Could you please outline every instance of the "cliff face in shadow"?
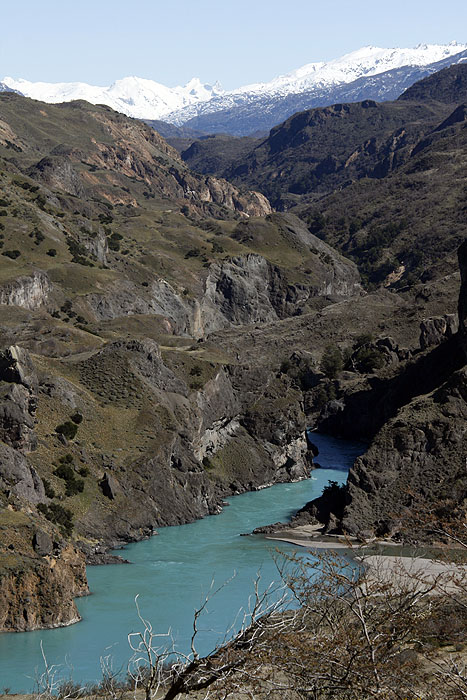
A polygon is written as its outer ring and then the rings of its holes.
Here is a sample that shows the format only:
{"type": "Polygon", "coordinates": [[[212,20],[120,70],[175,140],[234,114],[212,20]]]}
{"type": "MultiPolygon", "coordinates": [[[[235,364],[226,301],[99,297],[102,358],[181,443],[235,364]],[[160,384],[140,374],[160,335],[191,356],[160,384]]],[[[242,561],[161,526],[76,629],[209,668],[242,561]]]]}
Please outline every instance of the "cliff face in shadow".
{"type": "Polygon", "coordinates": [[[467,267],[467,242],[458,249],[462,283],[459,296],[459,330],[456,335],[421,353],[402,366],[395,376],[386,380],[370,380],[371,386],[342,396],[334,413],[325,417],[319,428],[347,437],[364,437],[372,439],[367,452],[356,460],[349,473],[344,493],[339,493],[334,501],[322,497],[306,505],[298,520],[308,519],[321,521],[328,527],[366,538],[397,534],[409,516],[419,508],[429,510],[444,502],[462,506],[467,492],[467,472],[465,461],[467,450],[467,369],[466,365],[467,267]]]}

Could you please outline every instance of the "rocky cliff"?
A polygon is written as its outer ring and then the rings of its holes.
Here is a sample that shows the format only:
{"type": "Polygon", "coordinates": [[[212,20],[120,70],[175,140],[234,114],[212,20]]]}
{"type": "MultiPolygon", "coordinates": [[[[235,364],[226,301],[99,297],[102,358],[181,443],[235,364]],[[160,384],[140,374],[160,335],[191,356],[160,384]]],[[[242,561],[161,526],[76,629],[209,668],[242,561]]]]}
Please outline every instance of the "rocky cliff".
{"type": "Polygon", "coordinates": [[[307,478],[310,468],[301,395],[286,377],[278,377],[266,367],[260,370],[253,365],[233,365],[204,358],[202,351],[164,350],[152,339],[112,341],[101,348],[61,362],[61,367],[44,364],[23,349],[14,345],[0,354],[2,438],[0,445],[0,576],[4,593],[0,614],[0,629],[22,630],[69,624],[79,619],[72,597],[87,593],[84,561],[104,561],[104,550],[152,535],[157,527],[184,523],[219,511],[225,496],[273,483],[307,478]]]}
{"type": "MultiPolygon", "coordinates": [[[[449,508],[464,507],[467,490],[467,472],[465,464],[467,445],[467,375],[465,346],[466,272],[466,243],[458,250],[462,279],[459,301],[459,331],[455,336],[448,332],[438,337],[439,344],[426,349],[396,371],[393,376],[384,381],[373,379],[367,388],[351,391],[335,402],[334,410],[326,413],[320,427],[336,434],[372,439],[368,451],[357,459],[350,471],[344,493],[336,494],[336,500],[321,498],[307,505],[300,517],[301,522],[306,517],[324,522],[328,528],[337,528],[348,533],[366,538],[377,536],[419,537],[424,535],[412,529],[408,533],[407,524],[420,510],[424,513],[441,508],[443,504],[450,503],[449,508]]],[[[429,319],[428,328],[443,327],[429,319]]],[[[421,340],[425,342],[427,333],[424,327],[421,340]]]]}
{"type": "MultiPolygon", "coordinates": [[[[0,631],[23,631],[66,626],[77,622],[81,619],[73,599],[89,593],[86,577],[84,555],[69,544],[59,554],[53,553],[41,556],[18,555],[9,551],[0,553],[0,582],[2,593],[0,604],[0,631]]],[[[35,542],[44,540],[44,535],[35,534],[35,542]]]]}
{"type": "Polygon", "coordinates": [[[264,240],[277,238],[278,254],[288,245],[297,255],[304,254],[307,258],[306,266],[299,270],[291,269],[286,259],[274,264],[267,246],[264,255],[252,252],[205,263],[200,278],[197,293],[188,295],[180,287],[162,278],[154,279],[145,291],[129,279],[111,283],[105,292],[94,292],[84,297],[98,321],[140,314],[161,316],[172,333],[200,338],[224,328],[260,323],[270,323],[279,319],[302,314],[318,299],[335,300],[355,297],[362,293],[360,278],[356,266],[313,235],[296,216],[273,214],[262,220],[253,219],[238,225],[231,236],[251,250],[264,249],[264,240]]]}
{"type": "Polygon", "coordinates": [[[50,511],[50,502],[40,475],[25,456],[37,448],[35,420],[39,382],[29,354],[19,347],[13,346],[0,353],[0,488],[0,579],[2,594],[0,605],[0,630],[26,630],[67,625],[80,620],[73,598],[88,593],[84,555],[76,547],[65,541],[58,528],[44,518],[43,514],[49,512],[57,514],[66,512],[57,505],[55,511],[50,511]]]}
{"type": "Polygon", "coordinates": [[[50,280],[44,272],[35,270],[31,276],[21,276],[9,282],[0,285],[0,304],[17,306],[29,309],[36,309],[46,304],[48,300],[52,287],[50,280]]]}
{"type": "Polygon", "coordinates": [[[459,337],[461,345],[467,359],[467,240],[460,247],[458,253],[459,263],[461,275],[461,287],[459,297],[458,309],[459,325],[459,337]]]}

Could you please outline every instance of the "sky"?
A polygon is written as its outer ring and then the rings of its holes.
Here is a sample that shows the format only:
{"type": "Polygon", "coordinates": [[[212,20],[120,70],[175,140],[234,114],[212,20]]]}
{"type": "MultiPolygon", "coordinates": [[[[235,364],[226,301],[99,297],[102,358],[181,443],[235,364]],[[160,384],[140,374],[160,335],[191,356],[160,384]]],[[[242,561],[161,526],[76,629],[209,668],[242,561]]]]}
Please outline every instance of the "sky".
{"type": "Polygon", "coordinates": [[[445,4],[432,0],[353,0],[132,0],[23,0],[17,3],[1,0],[2,28],[0,43],[0,75],[36,81],[55,82],[80,81],[96,85],[109,85],[117,79],[132,75],[157,81],[171,87],[185,84],[194,76],[206,83],[220,82],[225,90],[256,82],[264,82],[311,62],[329,60],[366,45],[410,47],[422,43],[448,43],[453,40],[467,44],[467,1],[451,0],[445,4]]]}

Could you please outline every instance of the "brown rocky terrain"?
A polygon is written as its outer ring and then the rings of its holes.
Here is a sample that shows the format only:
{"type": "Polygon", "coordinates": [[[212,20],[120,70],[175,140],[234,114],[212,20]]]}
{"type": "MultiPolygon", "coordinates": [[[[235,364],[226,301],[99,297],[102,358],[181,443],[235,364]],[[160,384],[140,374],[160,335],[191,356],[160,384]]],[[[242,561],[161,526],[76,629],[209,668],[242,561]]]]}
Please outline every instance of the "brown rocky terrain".
{"type": "Polygon", "coordinates": [[[345,533],[364,539],[379,537],[414,540],[427,538],[431,518],[449,521],[455,512],[464,513],[467,488],[467,472],[465,462],[467,443],[467,403],[465,329],[467,247],[465,243],[458,249],[462,281],[458,304],[459,331],[453,334],[442,317],[430,319],[422,325],[421,348],[411,359],[395,366],[385,378],[369,377],[356,384],[343,381],[335,399],[329,402],[314,420],[318,429],[342,436],[370,440],[369,449],[355,461],[344,488],[329,489],[324,495],[305,505],[292,521],[292,527],[310,523],[322,523],[327,531],[345,533]],[[439,328],[438,337],[433,336],[433,328],[439,328]],[[430,346],[426,345],[431,333],[430,346]]]}
{"type": "MultiPolygon", "coordinates": [[[[106,561],[108,549],[152,535],[157,527],[187,522],[219,511],[226,496],[277,482],[305,478],[313,464],[305,427],[313,425],[337,434],[373,439],[371,448],[353,467],[346,492],[345,512],[333,516],[355,533],[392,531],[395,506],[410,504],[399,496],[413,490],[430,500],[436,493],[461,494],[464,484],[459,458],[464,441],[465,376],[457,338],[465,336],[465,257],[460,309],[460,336],[456,335],[457,272],[453,267],[401,288],[384,283],[365,289],[355,263],[317,236],[316,226],[289,213],[274,213],[264,195],[240,190],[223,180],[190,172],[177,153],[146,125],[104,108],[81,103],[47,105],[9,94],[0,95],[0,331],[2,340],[0,361],[0,576],[8,593],[0,610],[1,629],[29,629],[76,621],[73,596],[87,593],[84,564],[106,561]],[[386,450],[390,450],[390,471],[386,470],[386,450]]],[[[327,122],[344,118],[333,111],[327,122]]],[[[377,109],[370,105],[349,112],[377,109]]]]}
{"type": "Polygon", "coordinates": [[[305,478],[310,468],[302,395],[290,378],[250,361],[248,355],[203,342],[210,332],[255,325],[262,327],[362,293],[356,266],[315,237],[298,218],[274,215],[265,197],[238,190],[226,182],[190,173],[174,151],[149,127],[104,108],[81,104],[47,106],[13,95],[3,95],[0,103],[2,136],[1,148],[0,321],[3,348],[0,358],[0,505],[3,521],[1,573],[5,592],[1,621],[2,629],[26,629],[70,623],[78,619],[72,596],[87,593],[84,563],[106,561],[106,549],[149,536],[160,526],[187,522],[219,510],[225,496],[277,482],[305,478]]]}

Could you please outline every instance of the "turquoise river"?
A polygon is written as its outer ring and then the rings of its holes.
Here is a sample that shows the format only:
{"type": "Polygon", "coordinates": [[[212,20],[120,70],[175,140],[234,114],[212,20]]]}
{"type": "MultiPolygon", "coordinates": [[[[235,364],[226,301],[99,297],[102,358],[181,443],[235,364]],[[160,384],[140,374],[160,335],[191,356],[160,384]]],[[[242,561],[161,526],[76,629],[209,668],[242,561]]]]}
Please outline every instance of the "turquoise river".
{"type": "Polygon", "coordinates": [[[212,580],[218,585],[233,578],[210,602],[207,613],[200,622],[199,651],[205,654],[223,637],[240,608],[247,605],[253,582],[259,569],[264,586],[279,578],[273,557],[277,544],[282,550],[291,551],[293,546],[272,541],[260,536],[240,537],[258,526],[286,520],[308,501],[318,496],[330,479],[342,483],[356,456],[364,451],[364,445],[334,439],[313,433],[311,438],[321,451],[316,460],[322,467],[313,471],[310,479],[298,483],[277,485],[255,492],[232,497],[221,513],[187,525],[160,529],[158,535],[148,540],[127,546],[122,553],[133,564],[89,567],[88,578],[92,595],[76,601],[83,621],[70,627],[22,633],[0,633],[0,695],[7,687],[12,692],[27,692],[33,689],[36,676],[44,670],[40,647],[41,642],[49,664],[59,664],[61,676],[81,683],[94,682],[101,678],[101,658],[111,659],[113,670],[125,669],[130,656],[127,633],[140,630],[134,600],[138,593],[142,615],[151,621],[155,630],[165,633],[170,628],[178,650],[187,652],[192,628],[193,613],[209,590],[212,580]]]}

